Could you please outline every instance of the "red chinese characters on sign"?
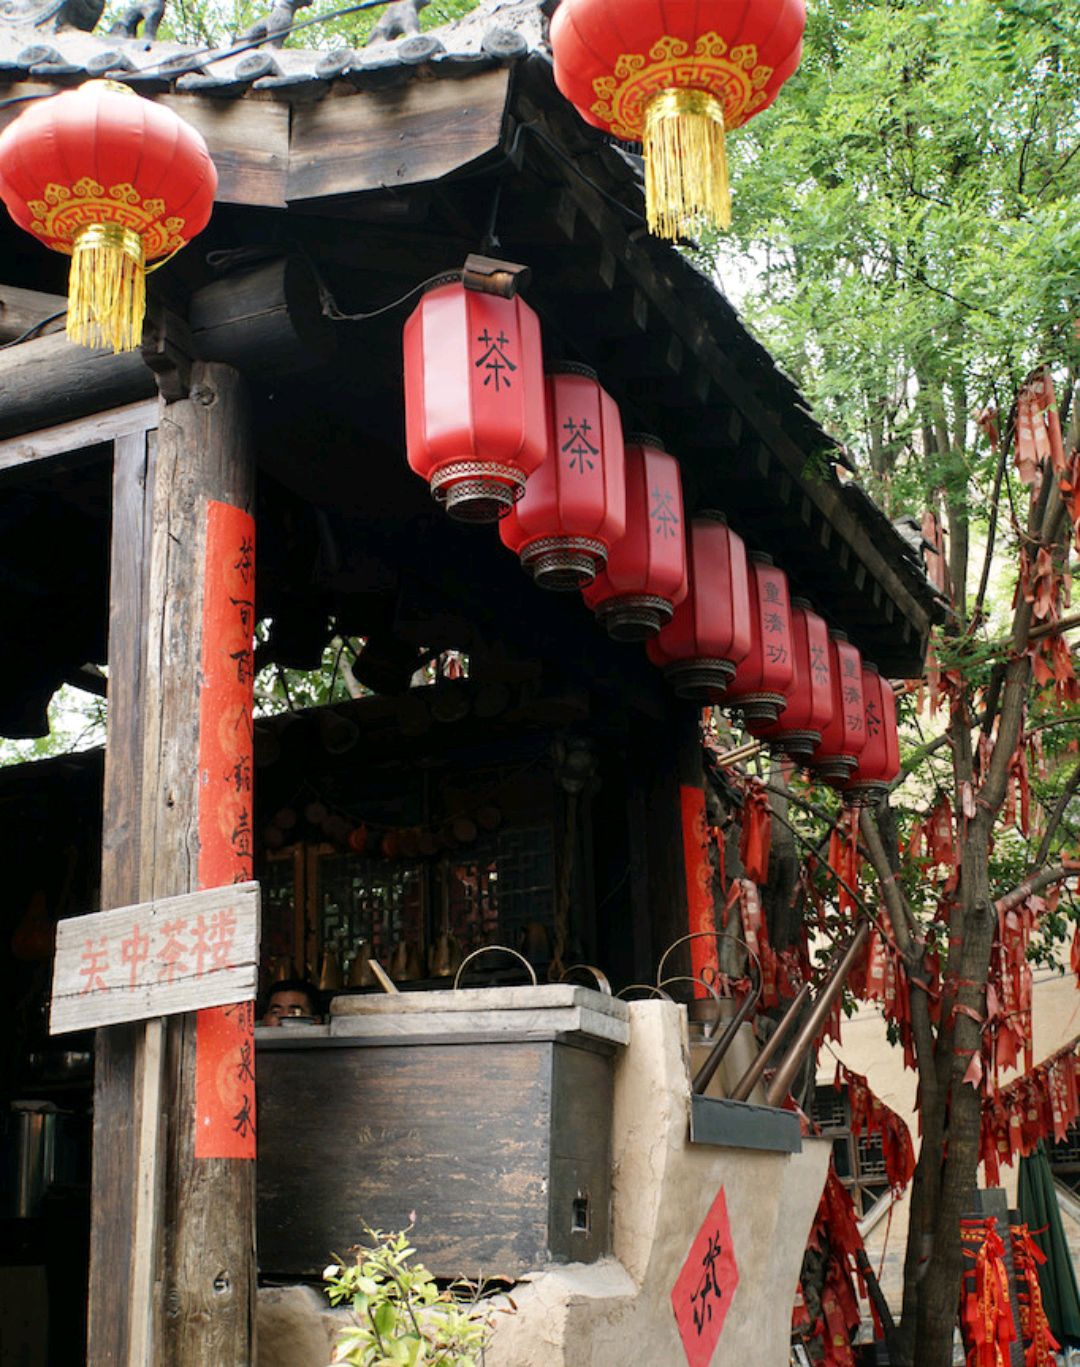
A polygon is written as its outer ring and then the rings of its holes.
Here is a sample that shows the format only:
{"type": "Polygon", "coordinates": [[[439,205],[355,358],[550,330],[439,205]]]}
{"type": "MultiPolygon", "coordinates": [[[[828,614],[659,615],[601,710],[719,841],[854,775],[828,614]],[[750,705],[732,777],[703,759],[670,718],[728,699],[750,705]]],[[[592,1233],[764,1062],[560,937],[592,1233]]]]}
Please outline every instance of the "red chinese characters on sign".
{"type": "MultiPolygon", "coordinates": [[[[200,717],[199,794],[199,886],[205,888],[246,881],[253,876],[252,804],[253,738],[253,637],[255,618],[255,559],[253,518],[241,509],[213,501],[208,505],[200,717]]],[[[254,1015],[252,1002],[199,1011],[197,1024],[195,1157],[255,1159],[254,1015]]],[[[225,916],[195,919],[178,942],[197,973],[227,961],[234,927],[225,916]]]]}
{"type": "Polygon", "coordinates": [[[739,1278],[727,1209],[725,1189],[721,1187],[699,1231],[671,1293],[672,1305],[689,1367],[708,1367],[719,1339],[739,1278]]]}

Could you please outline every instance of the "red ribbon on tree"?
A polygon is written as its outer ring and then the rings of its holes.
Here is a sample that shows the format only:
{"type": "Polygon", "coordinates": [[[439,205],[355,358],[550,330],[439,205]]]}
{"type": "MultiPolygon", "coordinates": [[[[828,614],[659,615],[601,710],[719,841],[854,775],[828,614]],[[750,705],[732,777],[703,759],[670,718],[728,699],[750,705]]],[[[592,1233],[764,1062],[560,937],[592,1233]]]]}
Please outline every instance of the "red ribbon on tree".
{"type": "Polygon", "coordinates": [[[746,876],[761,886],[767,882],[772,829],[772,815],[767,793],[760,781],[748,778],[743,805],[740,844],[740,857],[746,876]]]}
{"type": "Polygon", "coordinates": [[[961,1221],[964,1254],[974,1259],[974,1269],[965,1274],[961,1298],[961,1324],[967,1355],[967,1367],[1008,1367],[1010,1360],[1010,1344],[1018,1337],[1012,1313],[1007,1272],[1004,1261],[1004,1244],[997,1231],[995,1219],[988,1218],[984,1220],[966,1219],[961,1221]]]}
{"type": "Polygon", "coordinates": [[[1024,1345],[1024,1367],[1054,1367],[1056,1360],[1053,1353],[1061,1347],[1051,1332],[1044,1308],[1037,1267],[1046,1262],[1046,1256],[1034,1241],[1026,1223],[1009,1227],[1020,1317],[1020,1331],[1024,1345]]]}

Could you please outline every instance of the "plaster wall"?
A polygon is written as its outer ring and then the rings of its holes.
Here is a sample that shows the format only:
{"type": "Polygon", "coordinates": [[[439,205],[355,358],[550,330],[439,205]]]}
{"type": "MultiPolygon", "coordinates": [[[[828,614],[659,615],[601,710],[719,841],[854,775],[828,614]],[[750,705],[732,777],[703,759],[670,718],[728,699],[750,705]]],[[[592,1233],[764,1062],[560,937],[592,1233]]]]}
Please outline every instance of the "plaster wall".
{"type": "MultiPolygon", "coordinates": [[[[753,1363],[755,1367],[788,1367],[790,1315],[802,1257],[825,1178],[830,1147],[827,1141],[804,1138],[802,1154],[790,1155],[690,1144],[688,1046],[685,1009],[667,1001],[632,1003],[630,1041],[615,1062],[613,1166],[613,1256],[594,1264],[558,1265],[536,1274],[513,1290],[516,1313],[498,1316],[486,1367],[608,1367],[623,1360],[637,1367],[676,1367],[685,1360],[669,1296],[698,1231],[721,1186],[725,1189],[739,1278],[711,1364],[753,1363]]],[[[341,1322],[309,1288],[279,1288],[260,1291],[258,1367],[326,1367],[333,1327],[341,1322]]]]}

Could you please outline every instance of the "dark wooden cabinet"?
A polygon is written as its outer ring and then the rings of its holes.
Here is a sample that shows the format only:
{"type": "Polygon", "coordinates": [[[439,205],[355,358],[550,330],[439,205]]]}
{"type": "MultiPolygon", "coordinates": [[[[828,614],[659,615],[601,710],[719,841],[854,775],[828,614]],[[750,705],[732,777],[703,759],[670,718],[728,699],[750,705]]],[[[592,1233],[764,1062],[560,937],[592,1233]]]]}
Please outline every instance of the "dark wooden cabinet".
{"type": "Polygon", "coordinates": [[[415,1241],[424,1263],[439,1277],[518,1275],[554,1262],[595,1260],[610,1250],[612,1055],[629,1032],[624,1004],[581,987],[557,986],[408,994],[406,1009],[395,1009],[394,998],[365,998],[365,1014],[336,1015],[329,1026],[266,1032],[259,1038],[259,1101],[258,1248],[262,1274],[313,1275],[363,1237],[365,1224],[386,1230],[405,1227],[415,1211],[415,1241]]]}

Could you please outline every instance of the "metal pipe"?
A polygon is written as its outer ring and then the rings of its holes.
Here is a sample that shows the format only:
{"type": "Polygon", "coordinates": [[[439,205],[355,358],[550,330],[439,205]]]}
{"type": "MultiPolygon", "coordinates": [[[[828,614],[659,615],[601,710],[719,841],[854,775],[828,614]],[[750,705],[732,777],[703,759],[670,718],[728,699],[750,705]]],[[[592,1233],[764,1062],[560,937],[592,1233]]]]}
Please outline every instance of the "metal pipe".
{"type": "Polygon", "coordinates": [[[692,1091],[696,1094],[704,1094],[716,1071],[734,1040],[739,1029],[751,1013],[760,995],[762,984],[762,978],[756,960],[751,960],[752,979],[750,987],[719,1038],[712,1046],[711,1050],[692,1080],[692,1091]]]}
{"type": "Polygon", "coordinates": [[[780,1106],[786,1097],[796,1073],[805,1055],[819,1032],[859,953],[865,944],[870,932],[870,920],[862,919],[851,940],[835,968],[831,968],[820,993],[768,1087],[766,1095],[767,1105],[780,1106]]]}
{"type": "Polygon", "coordinates": [[[809,998],[810,985],[807,981],[801,988],[778,1023],[773,1033],[763,1046],[752,1064],[730,1093],[730,1099],[738,1101],[746,1101],[754,1088],[760,1080],[788,1030],[809,998]]]}

